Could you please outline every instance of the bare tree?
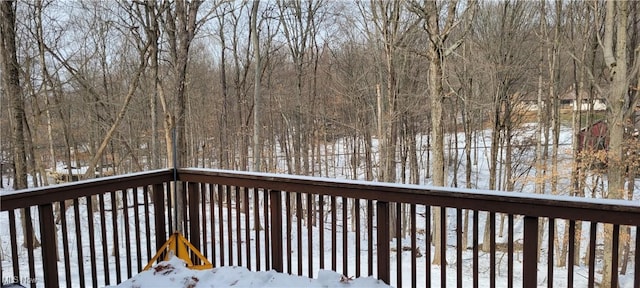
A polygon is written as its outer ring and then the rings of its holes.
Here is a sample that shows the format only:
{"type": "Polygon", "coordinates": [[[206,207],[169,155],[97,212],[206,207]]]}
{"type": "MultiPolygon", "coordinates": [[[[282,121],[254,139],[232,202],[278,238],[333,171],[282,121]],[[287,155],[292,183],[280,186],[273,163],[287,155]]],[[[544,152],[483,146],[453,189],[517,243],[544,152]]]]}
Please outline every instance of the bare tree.
{"type": "Polygon", "coordinates": [[[254,71],[254,86],[253,123],[253,171],[261,171],[261,159],[262,151],[261,132],[262,128],[260,123],[262,102],[261,99],[261,90],[262,58],[260,50],[260,45],[258,25],[258,19],[259,1],[254,1],[252,5],[251,12],[250,28],[251,32],[251,41],[253,48],[253,52],[255,64],[254,71]]]}
{"type": "Polygon", "coordinates": [[[95,168],[102,156],[115,132],[119,127],[129,107],[130,102],[134,95],[138,86],[140,79],[142,73],[146,67],[149,57],[147,52],[149,47],[149,43],[147,43],[140,53],[140,63],[131,81],[128,86],[128,90],[123,103],[113,123],[107,132],[90,161],[89,161],[87,170],[84,176],[86,178],[95,176],[95,168]]]}
{"type": "MultiPolygon", "coordinates": [[[[0,4],[0,10],[2,17],[0,21],[0,62],[2,69],[3,86],[5,93],[10,97],[10,108],[12,132],[11,136],[13,149],[12,153],[13,157],[14,175],[14,189],[27,189],[27,177],[25,139],[25,128],[26,120],[22,88],[20,83],[19,66],[17,58],[16,37],[16,22],[14,1],[2,1],[0,4]]],[[[23,246],[30,249],[38,248],[40,244],[32,231],[33,238],[29,240],[27,229],[33,231],[33,226],[30,220],[26,218],[24,209],[22,209],[22,230],[24,234],[24,242],[23,246]]]]}
{"type": "MultiPolygon", "coordinates": [[[[378,120],[379,134],[378,136],[382,143],[380,149],[381,153],[380,158],[381,165],[379,174],[382,181],[389,182],[396,182],[396,177],[397,161],[399,116],[397,63],[398,51],[406,34],[401,20],[403,5],[400,1],[371,1],[372,21],[382,42],[384,57],[384,74],[386,79],[384,79],[384,93],[378,93],[378,120]]],[[[392,207],[391,211],[396,211],[392,207]]],[[[392,219],[391,223],[396,223],[392,219]]],[[[396,231],[392,227],[391,231],[396,231]]]]}
{"type": "MultiPolygon", "coordinates": [[[[526,85],[526,73],[530,68],[531,56],[531,47],[535,47],[530,36],[533,30],[530,22],[517,20],[529,18],[532,12],[530,5],[525,1],[507,1],[503,2],[485,2],[474,25],[474,41],[481,56],[480,60],[488,74],[480,79],[491,98],[487,102],[491,103],[490,110],[491,136],[488,189],[512,190],[514,181],[513,176],[513,150],[511,145],[517,125],[516,102],[527,92],[526,85]]],[[[490,241],[490,228],[489,217],[487,216],[482,249],[488,252],[490,241]]]]}
{"type": "MultiPolygon", "coordinates": [[[[381,181],[394,183],[398,180],[397,173],[400,149],[399,136],[401,124],[401,106],[400,99],[399,71],[401,67],[399,59],[402,59],[401,51],[407,37],[418,21],[407,19],[406,6],[400,1],[370,1],[371,22],[375,28],[375,34],[368,37],[382,40],[382,71],[376,91],[377,101],[378,136],[379,140],[380,162],[378,176],[381,181]]],[[[397,215],[396,203],[390,206],[390,237],[400,237],[403,235],[396,235],[397,215]]]]}
{"type": "MultiPolygon", "coordinates": [[[[195,36],[197,25],[197,18],[198,10],[202,2],[198,0],[192,1],[181,0],[169,5],[164,12],[165,19],[163,19],[167,33],[167,38],[169,45],[171,64],[173,75],[173,86],[171,90],[174,98],[176,106],[172,113],[166,105],[166,98],[164,107],[165,115],[166,129],[173,131],[173,136],[171,139],[176,142],[175,146],[171,141],[166,143],[167,151],[172,150],[168,147],[175,147],[176,151],[170,151],[173,153],[168,153],[170,167],[185,167],[187,163],[186,126],[186,109],[187,105],[186,82],[189,51],[191,47],[191,43],[195,36]]],[[[174,230],[183,232],[183,209],[185,201],[184,196],[181,190],[182,185],[176,185],[175,190],[175,205],[177,217],[174,230]]]]}
{"type": "MultiPolygon", "coordinates": [[[[612,199],[625,199],[625,171],[626,167],[623,162],[624,156],[624,133],[627,126],[625,121],[633,111],[637,102],[629,91],[630,80],[635,78],[634,73],[638,73],[636,67],[637,63],[631,63],[631,73],[629,70],[628,59],[628,43],[627,32],[629,13],[629,2],[613,1],[607,1],[605,6],[604,35],[601,40],[604,60],[609,73],[610,89],[607,100],[607,119],[609,138],[609,144],[607,154],[607,177],[608,181],[607,198],[612,199]]],[[[612,225],[605,225],[605,234],[603,280],[601,284],[604,288],[611,286],[611,275],[619,271],[612,271],[612,265],[611,261],[613,253],[619,253],[613,250],[612,235],[614,230],[612,225]]]]}
{"type": "Polygon", "coordinates": [[[281,29],[294,64],[295,74],[295,90],[294,107],[291,119],[293,123],[293,135],[294,165],[295,173],[300,174],[308,174],[310,170],[309,163],[309,142],[306,134],[310,126],[308,112],[304,110],[305,97],[304,90],[307,89],[304,77],[305,72],[312,63],[309,59],[313,57],[314,50],[312,44],[317,32],[317,26],[320,22],[321,13],[321,9],[325,4],[323,0],[307,1],[278,1],[277,3],[280,14],[281,29]]]}
{"type": "MultiPolygon", "coordinates": [[[[429,95],[431,103],[432,150],[433,154],[433,185],[440,186],[446,186],[446,181],[444,155],[444,125],[442,125],[443,115],[443,102],[446,96],[443,91],[443,82],[444,76],[443,67],[445,58],[456,50],[462,44],[464,36],[450,45],[445,42],[457,26],[466,21],[462,36],[470,29],[477,6],[477,1],[469,1],[461,14],[458,13],[458,0],[453,0],[442,3],[436,3],[435,1],[411,2],[411,10],[425,21],[423,26],[429,37],[429,45],[425,55],[430,62],[429,67],[429,95]],[[441,8],[446,8],[445,19],[441,18],[441,8]]],[[[435,253],[432,263],[440,265],[446,263],[446,259],[441,259],[440,252],[446,244],[440,242],[440,225],[446,226],[446,219],[440,219],[440,208],[435,208],[433,212],[435,253]]]]}

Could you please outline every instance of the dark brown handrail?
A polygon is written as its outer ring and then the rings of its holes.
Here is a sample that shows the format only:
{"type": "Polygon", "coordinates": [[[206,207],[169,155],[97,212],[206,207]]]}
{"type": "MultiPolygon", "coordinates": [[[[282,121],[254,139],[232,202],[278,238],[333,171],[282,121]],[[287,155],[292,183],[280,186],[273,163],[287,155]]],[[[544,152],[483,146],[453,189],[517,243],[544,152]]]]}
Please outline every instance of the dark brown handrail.
{"type": "Polygon", "coordinates": [[[189,169],[178,169],[179,180],[189,182],[212,183],[245,187],[254,187],[284,191],[313,193],[336,196],[344,196],[361,199],[458,208],[536,217],[544,217],[588,221],[626,225],[640,225],[640,202],[635,201],[533,194],[527,193],[464,189],[464,188],[426,186],[377,182],[355,181],[302,176],[220,170],[187,168],[189,169]]]}
{"type": "Polygon", "coordinates": [[[158,184],[171,181],[173,180],[173,169],[158,170],[106,177],[42,187],[13,191],[0,194],[2,201],[0,201],[0,211],[6,211],[11,210],[44,204],[48,204],[75,198],[97,195],[106,191],[115,191],[136,186],[142,186],[158,184]]]}

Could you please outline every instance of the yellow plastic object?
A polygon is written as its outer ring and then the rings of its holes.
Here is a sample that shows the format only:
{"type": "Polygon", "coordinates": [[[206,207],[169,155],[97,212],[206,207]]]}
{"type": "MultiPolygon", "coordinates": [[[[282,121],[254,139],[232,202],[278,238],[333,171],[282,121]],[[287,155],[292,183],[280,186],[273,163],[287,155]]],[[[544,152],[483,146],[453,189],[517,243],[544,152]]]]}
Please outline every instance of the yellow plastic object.
{"type": "Polygon", "coordinates": [[[162,254],[165,253],[164,261],[168,261],[171,256],[175,256],[181,259],[186,263],[186,267],[190,269],[202,270],[207,269],[211,269],[213,266],[187,239],[178,232],[174,232],[145,267],[143,271],[149,270],[162,254]],[[194,265],[190,257],[189,249],[200,260],[202,264],[198,265],[194,265]]]}

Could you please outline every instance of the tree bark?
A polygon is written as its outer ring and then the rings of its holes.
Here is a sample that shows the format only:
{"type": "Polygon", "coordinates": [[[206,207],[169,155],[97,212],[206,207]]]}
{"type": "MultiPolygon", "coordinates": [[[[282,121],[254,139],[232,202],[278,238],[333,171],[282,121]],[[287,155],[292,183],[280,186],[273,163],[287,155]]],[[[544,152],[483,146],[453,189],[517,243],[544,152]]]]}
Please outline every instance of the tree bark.
{"type": "MultiPolygon", "coordinates": [[[[17,58],[16,35],[16,20],[14,10],[14,1],[0,1],[0,11],[2,16],[0,22],[0,62],[2,66],[3,84],[4,90],[10,101],[10,110],[12,131],[11,136],[13,149],[12,153],[15,179],[14,180],[14,190],[25,189],[28,187],[27,176],[25,138],[25,126],[26,120],[22,90],[20,83],[19,70],[19,64],[17,58]]],[[[31,241],[27,241],[27,229],[33,230],[32,223],[24,217],[25,212],[23,208],[21,211],[21,219],[23,235],[23,246],[29,249],[37,248],[41,245],[33,232],[31,241]],[[33,243],[31,247],[26,247],[29,242],[33,243]]]]}
{"type": "Polygon", "coordinates": [[[259,8],[259,1],[254,1],[252,5],[250,25],[251,41],[253,48],[253,52],[255,64],[254,73],[254,94],[253,117],[253,167],[252,171],[262,171],[261,164],[262,147],[261,136],[260,111],[262,106],[261,102],[261,86],[262,60],[260,52],[259,32],[257,27],[258,25],[257,13],[259,8]]]}
{"type": "MultiPolygon", "coordinates": [[[[627,57],[627,36],[628,2],[608,1],[606,5],[603,46],[603,52],[605,63],[611,75],[611,88],[608,100],[607,121],[609,137],[609,143],[607,155],[607,177],[608,181],[607,198],[612,199],[623,199],[624,195],[625,168],[622,164],[623,152],[623,141],[624,125],[625,105],[628,101],[627,57]]],[[[619,253],[611,250],[613,246],[612,239],[613,227],[607,223],[604,234],[604,261],[602,287],[611,287],[611,275],[619,271],[612,271],[612,253],[619,253]]]]}

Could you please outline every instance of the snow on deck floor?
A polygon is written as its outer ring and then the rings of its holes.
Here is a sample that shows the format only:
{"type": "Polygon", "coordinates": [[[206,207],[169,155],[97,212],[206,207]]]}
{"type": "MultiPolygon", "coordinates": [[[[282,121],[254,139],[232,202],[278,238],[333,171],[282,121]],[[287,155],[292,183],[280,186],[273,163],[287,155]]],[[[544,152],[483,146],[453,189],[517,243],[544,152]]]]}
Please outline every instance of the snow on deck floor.
{"type": "Polygon", "coordinates": [[[243,267],[222,267],[204,270],[193,270],[185,267],[185,262],[174,256],[172,259],[159,263],[150,269],[142,272],[115,287],[126,288],[132,288],[183,287],[187,288],[208,287],[355,287],[390,287],[383,282],[372,277],[367,277],[352,279],[332,271],[320,270],[317,279],[313,279],[301,276],[289,275],[272,271],[253,272],[243,267]]]}

